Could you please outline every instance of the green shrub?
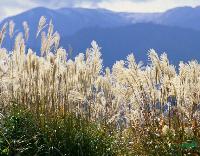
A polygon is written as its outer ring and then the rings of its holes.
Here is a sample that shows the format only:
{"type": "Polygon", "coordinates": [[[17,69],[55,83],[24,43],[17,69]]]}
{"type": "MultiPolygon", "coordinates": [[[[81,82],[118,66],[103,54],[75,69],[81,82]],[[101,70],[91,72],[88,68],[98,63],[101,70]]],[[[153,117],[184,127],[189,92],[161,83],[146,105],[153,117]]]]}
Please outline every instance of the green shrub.
{"type": "Polygon", "coordinates": [[[0,144],[0,154],[3,155],[67,155],[80,155],[84,156],[85,155],[90,156],[97,155],[117,155],[114,151],[114,137],[108,135],[107,130],[99,127],[95,124],[91,123],[81,118],[75,117],[75,115],[71,114],[64,116],[42,116],[42,115],[38,118],[31,112],[26,109],[22,108],[13,107],[10,113],[6,115],[4,121],[1,125],[2,129],[1,131],[0,144]]]}

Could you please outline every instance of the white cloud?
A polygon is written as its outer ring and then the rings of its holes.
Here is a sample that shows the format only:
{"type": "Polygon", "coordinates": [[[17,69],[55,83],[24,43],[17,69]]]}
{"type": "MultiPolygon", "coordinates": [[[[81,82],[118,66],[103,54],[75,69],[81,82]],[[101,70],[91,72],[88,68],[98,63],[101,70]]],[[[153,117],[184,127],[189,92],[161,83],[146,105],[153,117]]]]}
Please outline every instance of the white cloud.
{"type": "Polygon", "coordinates": [[[0,19],[2,19],[8,16],[10,16],[18,14],[29,9],[34,8],[32,7],[36,7],[39,5],[37,5],[33,2],[31,1],[33,0],[26,0],[26,2],[25,2],[21,0],[9,0],[3,1],[5,0],[0,0],[0,19]]]}
{"type": "Polygon", "coordinates": [[[75,7],[94,8],[103,8],[115,11],[134,12],[161,12],[174,7],[183,6],[195,6],[200,5],[200,0],[0,0],[0,19],[4,18],[8,16],[15,15],[19,13],[35,7],[42,6],[50,8],[71,7],[75,7]]]}
{"type": "Polygon", "coordinates": [[[135,12],[162,12],[175,7],[184,6],[190,6],[194,7],[195,6],[200,5],[200,0],[156,0],[142,1],[139,3],[132,0],[115,0],[111,2],[106,1],[100,2],[98,5],[99,7],[109,9],[115,11],[135,12]]]}

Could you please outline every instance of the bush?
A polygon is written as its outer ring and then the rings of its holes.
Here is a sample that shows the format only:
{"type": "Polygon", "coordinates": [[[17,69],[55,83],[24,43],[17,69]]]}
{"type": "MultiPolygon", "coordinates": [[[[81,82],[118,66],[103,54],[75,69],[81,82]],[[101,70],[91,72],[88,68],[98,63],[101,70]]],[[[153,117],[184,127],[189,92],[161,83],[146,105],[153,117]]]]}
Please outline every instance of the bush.
{"type": "Polygon", "coordinates": [[[79,155],[85,156],[84,155],[90,156],[94,155],[98,156],[107,155],[117,155],[114,151],[114,136],[108,136],[107,130],[99,127],[96,124],[90,123],[84,119],[77,117],[73,114],[69,114],[65,116],[48,116],[48,118],[41,115],[38,119],[33,113],[26,109],[17,107],[12,108],[10,113],[5,116],[4,121],[1,125],[2,129],[1,131],[0,144],[0,154],[3,155],[74,155],[72,156],[79,155]]]}

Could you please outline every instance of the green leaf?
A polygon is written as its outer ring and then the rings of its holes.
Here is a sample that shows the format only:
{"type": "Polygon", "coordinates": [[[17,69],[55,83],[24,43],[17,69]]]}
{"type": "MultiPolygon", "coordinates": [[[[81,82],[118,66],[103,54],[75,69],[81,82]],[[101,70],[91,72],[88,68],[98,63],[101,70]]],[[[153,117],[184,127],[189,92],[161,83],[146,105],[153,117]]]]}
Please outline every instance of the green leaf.
{"type": "Polygon", "coordinates": [[[193,149],[198,147],[198,146],[197,142],[193,140],[194,141],[189,141],[182,144],[181,143],[181,148],[186,149],[193,149]]]}
{"type": "Polygon", "coordinates": [[[6,149],[2,150],[2,154],[8,154],[9,152],[9,148],[4,148],[6,149]]]}

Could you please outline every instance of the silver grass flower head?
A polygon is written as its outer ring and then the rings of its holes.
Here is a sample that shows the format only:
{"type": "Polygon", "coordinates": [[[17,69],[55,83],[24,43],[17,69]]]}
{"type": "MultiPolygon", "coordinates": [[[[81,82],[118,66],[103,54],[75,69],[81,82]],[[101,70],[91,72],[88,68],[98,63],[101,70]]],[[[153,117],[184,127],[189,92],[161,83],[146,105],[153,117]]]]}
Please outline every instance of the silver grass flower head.
{"type": "Polygon", "coordinates": [[[64,63],[66,61],[67,57],[67,53],[65,49],[61,48],[59,48],[56,52],[56,56],[60,61],[64,63]]]}
{"type": "Polygon", "coordinates": [[[55,48],[55,51],[58,49],[60,40],[60,36],[58,32],[55,32],[52,38],[54,38],[51,40],[55,43],[53,43],[55,48]]]}
{"type": "Polygon", "coordinates": [[[44,24],[46,24],[46,20],[45,16],[41,16],[39,21],[38,28],[36,35],[36,39],[38,37],[39,33],[43,30],[46,25],[44,24]]]}
{"type": "Polygon", "coordinates": [[[25,34],[25,40],[27,41],[29,37],[29,27],[27,21],[24,21],[23,24],[23,26],[25,34]]]}
{"type": "Polygon", "coordinates": [[[45,54],[47,42],[47,37],[45,32],[42,32],[41,37],[41,47],[40,52],[41,50],[41,56],[44,56],[45,54]]]}
{"type": "Polygon", "coordinates": [[[133,68],[137,66],[136,61],[135,63],[135,58],[133,54],[131,54],[127,56],[128,66],[129,68],[133,68]]]}
{"type": "Polygon", "coordinates": [[[8,23],[7,22],[3,24],[5,25],[3,25],[1,30],[0,33],[0,48],[2,45],[3,41],[5,37],[7,27],[8,23]]]}
{"type": "Polygon", "coordinates": [[[0,71],[4,73],[4,74],[8,71],[9,65],[8,67],[9,55],[7,54],[7,50],[4,48],[2,49],[0,49],[0,71]]]}
{"type": "Polygon", "coordinates": [[[48,27],[49,25],[48,30],[47,36],[50,41],[51,41],[52,38],[50,37],[52,37],[54,28],[52,20],[50,20],[48,27]]]}
{"type": "Polygon", "coordinates": [[[169,126],[165,125],[164,126],[162,129],[162,133],[163,135],[167,135],[169,132],[170,131],[169,126]]]}
{"type": "Polygon", "coordinates": [[[12,38],[14,34],[15,23],[14,23],[12,19],[9,23],[9,34],[10,38],[12,38]]]}
{"type": "Polygon", "coordinates": [[[194,135],[194,131],[193,133],[192,127],[185,127],[184,130],[185,134],[189,137],[193,137],[194,135]]]}

